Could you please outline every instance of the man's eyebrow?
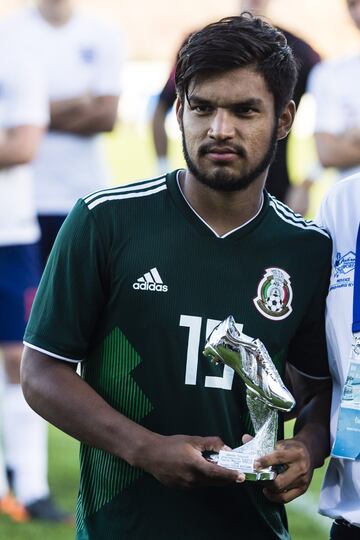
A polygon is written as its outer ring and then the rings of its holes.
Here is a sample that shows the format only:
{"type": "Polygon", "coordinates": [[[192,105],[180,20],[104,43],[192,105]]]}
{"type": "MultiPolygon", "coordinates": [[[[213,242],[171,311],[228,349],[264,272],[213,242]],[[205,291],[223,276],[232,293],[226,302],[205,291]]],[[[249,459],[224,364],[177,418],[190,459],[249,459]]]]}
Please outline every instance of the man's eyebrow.
{"type": "MultiPolygon", "coordinates": [[[[250,98],[242,100],[228,103],[222,105],[226,108],[233,109],[242,108],[261,107],[263,104],[263,100],[259,98],[250,98]]],[[[198,95],[192,95],[188,97],[188,101],[189,105],[194,106],[198,105],[213,106],[223,106],[220,104],[216,104],[212,101],[202,97],[198,95]]]]}
{"type": "Polygon", "coordinates": [[[201,97],[202,96],[190,95],[192,96],[188,96],[188,103],[192,105],[198,105],[196,104],[207,105],[212,105],[212,103],[211,101],[201,97]]]}
{"type": "Polygon", "coordinates": [[[243,100],[230,105],[232,107],[260,107],[262,104],[263,106],[263,100],[259,98],[248,98],[250,99],[243,100]]]}

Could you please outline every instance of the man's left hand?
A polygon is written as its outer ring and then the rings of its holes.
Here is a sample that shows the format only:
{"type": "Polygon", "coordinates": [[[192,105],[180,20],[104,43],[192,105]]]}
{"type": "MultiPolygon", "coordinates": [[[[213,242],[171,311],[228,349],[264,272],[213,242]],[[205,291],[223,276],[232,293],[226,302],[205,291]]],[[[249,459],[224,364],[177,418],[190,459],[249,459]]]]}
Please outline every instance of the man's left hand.
{"type": "Polygon", "coordinates": [[[256,460],[255,465],[256,468],[266,468],[270,466],[282,465],[285,466],[285,470],[279,473],[273,481],[267,483],[267,487],[263,490],[265,496],[270,500],[277,503],[287,503],[303,494],[307,489],[312,478],[314,468],[309,451],[304,442],[296,438],[292,438],[278,442],[273,452],[256,460]]]}

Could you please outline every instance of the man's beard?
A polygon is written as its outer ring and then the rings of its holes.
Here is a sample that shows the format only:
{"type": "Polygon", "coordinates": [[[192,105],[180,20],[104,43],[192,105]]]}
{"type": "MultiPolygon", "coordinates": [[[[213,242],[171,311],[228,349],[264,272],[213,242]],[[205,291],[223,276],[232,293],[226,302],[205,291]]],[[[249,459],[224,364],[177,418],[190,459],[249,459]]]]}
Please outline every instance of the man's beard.
{"type": "MultiPolygon", "coordinates": [[[[277,147],[277,126],[275,125],[271,135],[270,141],[266,151],[261,160],[251,170],[246,173],[235,176],[233,172],[227,169],[226,166],[219,164],[214,173],[207,173],[199,169],[190,156],[187,147],[183,125],[182,128],[182,139],[183,153],[188,169],[197,180],[203,184],[217,191],[232,192],[244,190],[250,185],[270,166],[274,159],[277,147]]],[[[201,146],[197,154],[200,156],[204,155],[211,150],[211,147],[221,148],[221,146],[228,148],[229,146],[242,158],[246,157],[245,151],[242,147],[235,145],[229,145],[229,143],[214,143],[216,142],[201,146]]]]}

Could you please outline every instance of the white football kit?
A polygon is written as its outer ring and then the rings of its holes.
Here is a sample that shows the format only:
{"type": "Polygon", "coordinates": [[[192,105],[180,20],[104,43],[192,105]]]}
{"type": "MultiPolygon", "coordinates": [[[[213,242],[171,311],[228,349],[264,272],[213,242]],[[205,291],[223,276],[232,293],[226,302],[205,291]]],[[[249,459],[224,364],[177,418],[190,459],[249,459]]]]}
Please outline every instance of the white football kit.
{"type": "MultiPolygon", "coordinates": [[[[34,65],[30,66],[19,58],[13,55],[0,55],[0,134],[6,130],[22,126],[46,126],[48,119],[48,111],[46,93],[42,80],[36,71],[34,65]]],[[[34,199],[32,165],[26,164],[0,168],[0,246],[35,243],[39,238],[40,233],[37,221],[34,199]]],[[[0,39],[0,48],[5,47],[4,39],[0,39]]]]}
{"type": "MultiPolygon", "coordinates": [[[[36,8],[28,8],[10,17],[3,24],[6,30],[14,29],[17,44],[28,58],[37,58],[42,64],[46,81],[49,101],[54,101],[75,98],[88,94],[98,96],[119,96],[121,89],[121,77],[122,57],[124,51],[119,33],[114,28],[85,15],[76,12],[67,23],[57,27],[48,23],[36,8]]],[[[49,131],[41,143],[37,158],[34,163],[36,186],[36,198],[38,213],[42,215],[66,215],[79,197],[87,193],[105,186],[109,183],[102,146],[98,135],[82,136],[64,132],[49,131]]]]}
{"type": "MultiPolygon", "coordinates": [[[[326,325],[329,360],[329,365],[333,381],[333,388],[331,418],[331,445],[335,439],[342,393],[349,369],[349,359],[353,340],[352,329],[355,259],[357,234],[360,221],[360,173],[338,183],[326,194],[322,203],[317,221],[329,232],[333,240],[333,265],[327,302],[326,325]]],[[[360,527],[360,461],[345,460],[331,457],[321,492],[320,505],[320,513],[335,519],[340,518],[360,527]]],[[[360,453],[360,432],[353,432],[358,441],[360,453]]]]}

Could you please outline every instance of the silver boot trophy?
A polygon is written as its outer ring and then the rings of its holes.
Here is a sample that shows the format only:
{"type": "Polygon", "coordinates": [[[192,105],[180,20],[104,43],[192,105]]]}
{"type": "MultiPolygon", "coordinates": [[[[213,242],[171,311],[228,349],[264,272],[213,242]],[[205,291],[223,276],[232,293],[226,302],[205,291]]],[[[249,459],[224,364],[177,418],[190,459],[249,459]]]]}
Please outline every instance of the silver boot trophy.
{"type": "Polygon", "coordinates": [[[255,470],[254,461],[258,458],[272,452],[277,441],[278,411],[289,412],[295,405],[295,400],[284,384],[263,343],[258,339],[254,339],[238,331],[233,317],[229,316],[226,320],[219,324],[208,337],[203,354],[213,362],[227,364],[241,377],[246,386],[246,398],[249,411],[256,436],[249,442],[230,451],[221,450],[219,454],[213,453],[208,456],[209,460],[227,468],[242,471],[247,480],[271,480],[276,477],[277,471],[270,467],[262,470],[255,470]]]}

